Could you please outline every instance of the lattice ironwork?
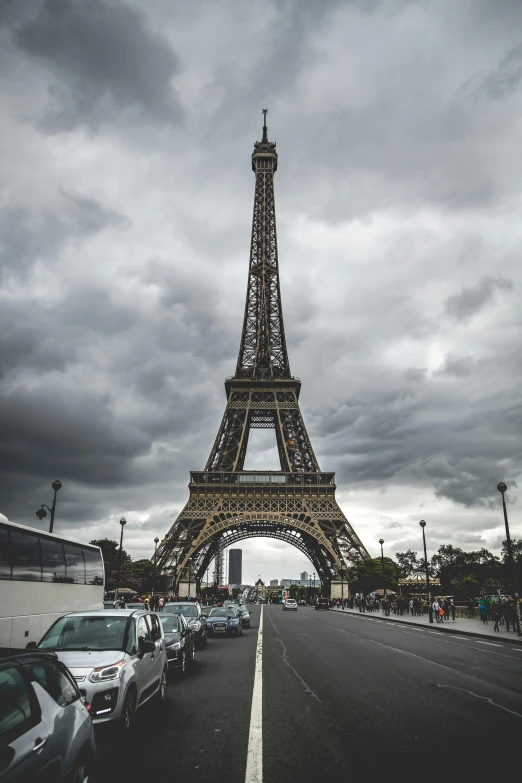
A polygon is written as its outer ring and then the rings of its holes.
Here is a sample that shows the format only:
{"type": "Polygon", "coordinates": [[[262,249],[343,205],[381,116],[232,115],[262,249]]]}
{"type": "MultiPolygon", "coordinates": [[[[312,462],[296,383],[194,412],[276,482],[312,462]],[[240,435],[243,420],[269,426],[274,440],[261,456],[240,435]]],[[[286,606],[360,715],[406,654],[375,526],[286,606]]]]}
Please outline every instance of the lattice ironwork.
{"type": "Polygon", "coordinates": [[[256,178],[248,284],[243,328],[235,376],[226,380],[227,403],[224,415],[204,471],[191,473],[189,500],[158,549],[158,564],[164,573],[173,574],[174,590],[191,562],[198,582],[212,561],[218,559],[226,547],[243,539],[261,536],[276,538],[295,546],[311,560],[322,582],[326,587],[354,557],[370,557],[335,500],[334,473],[321,473],[299,407],[300,380],[291,376],[285,338],[280,292],[273,177],[279,163],[275,143],[268,141],[265,112],[262,141],[254,144],[252,167],[256,178]],[[281,471],[243,471],[250,429],[275,428],[281,471]]]}

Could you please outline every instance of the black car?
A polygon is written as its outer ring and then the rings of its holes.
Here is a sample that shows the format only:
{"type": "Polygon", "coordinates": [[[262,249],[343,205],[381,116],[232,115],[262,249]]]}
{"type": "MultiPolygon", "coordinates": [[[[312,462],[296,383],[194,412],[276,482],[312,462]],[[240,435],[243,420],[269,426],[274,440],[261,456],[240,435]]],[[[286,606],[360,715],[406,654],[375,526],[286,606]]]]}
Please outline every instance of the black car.
{"type": "Polygon", "coordinates": [[[324,598],[320,597],[316,599],[315,610],[321,610],[319,609],[329,610],[330,606],[330,602],[328,598],[324,598]]]}
{"type": "Polygon", "coordinates": [[[174,669],[179,671],[181,674],[185,674],[187,666],[193,664],[195,660],[195,632],[188,624],[184,616],[180,614],[168,613],[161,613],[159,616],[163,627],[169,671],[174,669]]]}
{"type": "Polygon", "coordinates": [[[92,719],[71,674],[52,652],[0,649],[0,777],[3,783],[43,783],[47,781],[80,783],[87,780],[96,764],[96,745],[92,719]]]}
{"type": "Polygon", "coordinates": [[[240,616],[242,621],[242,625],[243,629],[247,628],[248,630],[250,627],[250,612],[244,604],[241,604],[234,607],[238,612],[240,616]]]}
{"type": "Polygon", "coordinates": [[[163,608],[163,613],[179,614],[184,616],[188,625],[195,633],[195,641],[196,647],[200,647],[206,644],[207,640],[207,629],[205,616],[203,616],[200,604],[196,602],[175,602],[167,603],[163,608]]]}

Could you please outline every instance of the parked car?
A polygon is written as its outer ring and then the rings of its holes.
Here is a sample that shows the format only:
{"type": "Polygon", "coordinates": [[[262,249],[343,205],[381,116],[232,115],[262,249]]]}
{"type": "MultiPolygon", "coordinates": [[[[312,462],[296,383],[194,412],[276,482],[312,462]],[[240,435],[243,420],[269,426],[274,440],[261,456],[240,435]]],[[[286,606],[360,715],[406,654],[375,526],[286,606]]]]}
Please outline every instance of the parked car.
{"type": "Polygon", "coordinates": [[[288,598],[283,604],[283,610],[286,611],[286,610],[297,611],[298,607],[297,602],[295,599],[288,598]]]}
{"type": "Polygon", "coordinates": [[[183,615],[192,629],[195,633],[195,642],[197,647],[203,647],[207,642],[207,628],[205,615],[202,614],[201,605],[197,602],[172,602],[164,605],[163,609],[163,613],[174,613],[183,615]]]}
{"type": "Polygon", "coordinates": [[[207,633],[215,635],[221,634],[224,635],[228,634],[238,636],[242,636],[242,620],[236,608],[231,606],[225,607],[215,607],[210,610],[207,620],[207,633]]]}
{"type": "Polygon", "coordinates": [[[233,607],[238,611],[242,621],[242,628],[250,629],[250,612],[244,604],[240,604],[233,607]]]}
{"type": "Polygon", "coordinates": [[[315,610],[319,610],[323,609],[325,610],[329,610],[330,606],[330,602],[328,598],[318,597],[316,600],[315,606],[315,610]]]}
{"type": "Polygon", "coordinates": [[[69,613],[56,621],[38,644],[38,649],[53,650],[71,672],[82,694],[90,704],[92,718],[97,723],[118,722],[122,730],[128,732],[131,728],[136,710],[154,697],[161,703],[167,699],[167,655],[162,625],[157,614],[143,610],[127,610],[119,609],[69,613]]]}
{"type": "Polygon", "coordinates": [[[163,629],[167,654],[168,666],[169,671],[174,669],[178,670],[181,674],[185,674],[187,666],[193,664],[195,660],[195,632],[188,624],[184,616],[180,614],[168,613],[161,613],[160,618],[163,629]]]}
{"type": "Polygon", "coordinates": [[[96,745],[92,720],[72,675],[52,652],[22,651],[12,649],[0,649],[0,777],[3,783],[37,783],[47,781],[80,783],[87,780],[96,764],[96,745]]]}

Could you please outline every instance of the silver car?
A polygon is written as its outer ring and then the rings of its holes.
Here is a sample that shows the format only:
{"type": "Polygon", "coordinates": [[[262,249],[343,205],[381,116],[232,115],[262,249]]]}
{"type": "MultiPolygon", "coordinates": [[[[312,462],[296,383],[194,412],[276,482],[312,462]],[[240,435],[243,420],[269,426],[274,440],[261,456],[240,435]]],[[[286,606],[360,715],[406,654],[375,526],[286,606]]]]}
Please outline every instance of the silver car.
{"type": "Polygon", "coordinates": [[[36,783],[53,780],[57,783],[87,783],[96,761],[96,745],[92,721],[74,680],[64,665],[52,653],[37,651],[21,651],[2,649],[0,653],[0,778],[3,783],[36,783]]]}
{"type": "Polygon", "coordinates": [[[167,697],[167,656],[162,625],[156,614],[142,610],[112,610],[69,613],[56,621],[39,643],[38,649],[52,650],[72,673],[83,696],[90,705],[91,715],[95,723],[119,722],[123,730],[127,731],[131,728],[136,710],[153,697],[162,703],[167,697]]]}

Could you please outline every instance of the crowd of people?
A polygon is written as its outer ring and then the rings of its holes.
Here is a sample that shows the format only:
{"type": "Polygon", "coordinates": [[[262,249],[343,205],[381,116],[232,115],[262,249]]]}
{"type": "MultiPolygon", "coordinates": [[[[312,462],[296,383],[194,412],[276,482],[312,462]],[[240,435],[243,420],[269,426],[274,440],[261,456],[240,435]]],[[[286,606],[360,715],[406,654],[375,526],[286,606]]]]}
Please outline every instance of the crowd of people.
{"type": "MultiPolygon", "coordinates": [[[[484,625],[494,621],[494,631],[500,632],[500,626],[504,626],[508,633],[511,629],[516,633],[517,615],[517,608],[515,599],[511,596],[495,599],[487,597],[476,600],[470,598],[466,605],[456,605],[453,598],[443,597],[435,597],[431,603],[432,617],[438,623],[455,622],[457,617],[457,610],[461,613],[465,611],[469,619],[479,616],[484,625]]],[[[430,605],[426,597],[422,596],[398,596],[392,595],[380,598],[377,594],[356,594],[345,599],[338,599],[331,602],[334,607],[344,609],[357,609],[361,612],[382,612],[385,616],[396,615],[401,616],[410,615],[414,617],[429,615],[430,605]]]]}

